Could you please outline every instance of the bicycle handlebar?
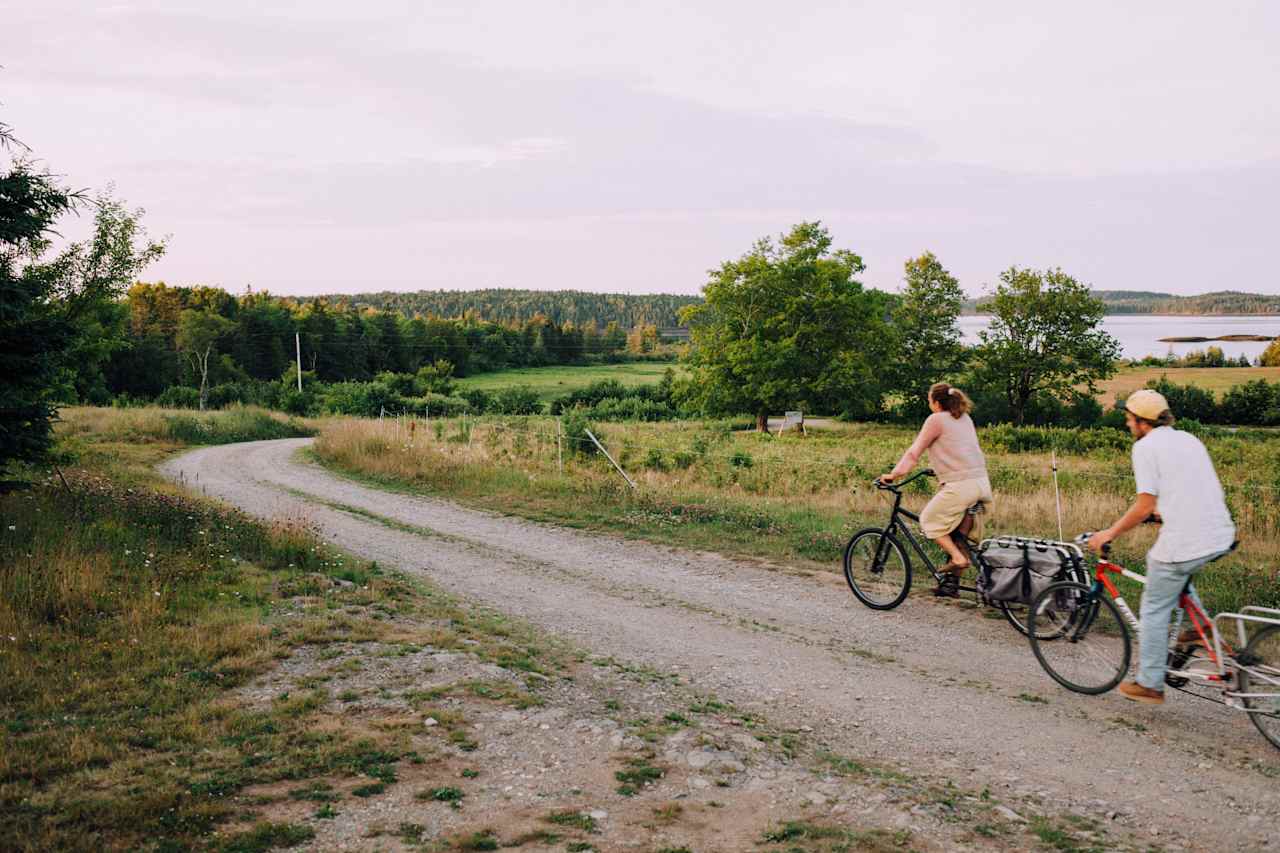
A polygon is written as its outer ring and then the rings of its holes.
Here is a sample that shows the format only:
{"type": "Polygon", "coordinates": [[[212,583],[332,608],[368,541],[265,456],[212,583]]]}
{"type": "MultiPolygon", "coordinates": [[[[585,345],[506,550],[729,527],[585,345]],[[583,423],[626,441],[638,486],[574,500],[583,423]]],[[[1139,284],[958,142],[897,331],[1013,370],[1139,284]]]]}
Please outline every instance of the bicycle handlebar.
{"type": "MultiPolygon", "coordinates": [[[[1074,541],[1083,547],[1094,534],[1093,530],[1079,534],[1074,541]]],[[[1105,557],[1109,556],[1111,549],[1111,543],[1109,542],[1104,544],[1101,550],[1101,556],[1105,557]]]]}
{"type": "Polygon", "coordinates": [[[931,469],[926,468],[902,481],[895,483],[884,483],[878,477],[872,481],[874,486],[878,489],[896,492],[906,485],[922,477],[935,476],[935,472],[931,469]]]}

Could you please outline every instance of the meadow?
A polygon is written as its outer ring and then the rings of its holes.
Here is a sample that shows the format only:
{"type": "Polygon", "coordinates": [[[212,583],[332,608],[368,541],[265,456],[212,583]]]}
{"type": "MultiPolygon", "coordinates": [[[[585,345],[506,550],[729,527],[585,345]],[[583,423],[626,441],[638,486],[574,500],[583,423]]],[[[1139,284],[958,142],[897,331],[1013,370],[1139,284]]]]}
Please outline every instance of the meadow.
{"type": "MultiPolygon", "coordinates": [[[[601,424],[592,429],[639,487],[633,490],[603,457],[575,453],[576,441],[558,438],[555,418],[433,420],[430,429],[410,429],[408,421],[337,420],[325,423],[313,452],[334,469],[387,486],[440,495],[511,514],[672,544],[768,559],[806,570],[839,571],[843,544],[854,530],[886,520],[890,500],[869,482],[890,468],[914,436],[911,428],[876,424],[835,424],[802,437],[767,438],[731,421],[601,424]]],[[[1126,434],[1116,430],[1072,431],[1005,426],[981,431],[998,503],[985,523],[985,535],[1005,533],[1057,538],[1051,447],[1057,447],[1065,536],[1102,528],[1124,511],[1133,495],[1126,434]]],[[[1263,432],[1214,433],[1205,438],[1219,470],[1238,527],[1242,548],[1207,571],[1202,589],[1211,606],[1220,609],[1245,603],[1280,604],[1280,545],[1274,536],[1280,517],[1280,443],[1263,432]]],[[[1117,551],[1119,558],[1138,567],[1156,532],[1146,527],[1126,537],[1117,551]]],[[[922,480],[913,485],[906,506],[922,506],[933,486],[922,480]]]]}
{"type": "MultiPolygon", "coordinates": [[[[243,409],[199,415],[172,410],[63,409],[54,471],[28,471],[33,487],[0,495],[0,787],[0,850],[186,850],[261,851],[306,843],[315,833],[308,824],[272,821],[259,816],[275,803],[317,799],[320,818],[331,816],[345,795],[331,784],[381,790],[397,781],[397,768],[430,760],[401,728],[348,719],[324,689],[330,675],[317,671],[305,689],[261,709],[234,700],[234,691],[303,647],[322,650],[362,643],[466,649],[490,661],[522,660],[539,647],[524,629],[460,606],[449,596],[329,548],[316,539],[304,517],[263,523],[159,480],[152,467],[168,455],[193,445],[310,434],[314,425],[259,410],[243,409]]],[[[456,713],[448,731],[461,735],[466,721],[456,713]]]]}
{"type": "Polygon", "coordinates": [[[1124,397],[1136,390],[1147,386],[1148,382],[1159,380],[1162,376],[1179,385],[1194,385],[1213,393],[1219,398],[1231,387],[1259,379],[1275,382],[1280,381],[1280,367],[1229,367],[1207,368],[1131,367],[1121,367],[1112,378],[1100,383],[1097,398],[1104,407],[1110,408],[1117,397],[1124,397]]]}
{"type": "Polygon", "coordinates": [[[509,387],[523,385],[532,388],[543,403],[601,380],[615,380],[627,386],[657,384],[668,368],[681,369],[675,362],[628,362],[624,363],[598,365],[518,368],[482,374],[458,380],[458,391],[477,390],[495,392],[509,387]]]}

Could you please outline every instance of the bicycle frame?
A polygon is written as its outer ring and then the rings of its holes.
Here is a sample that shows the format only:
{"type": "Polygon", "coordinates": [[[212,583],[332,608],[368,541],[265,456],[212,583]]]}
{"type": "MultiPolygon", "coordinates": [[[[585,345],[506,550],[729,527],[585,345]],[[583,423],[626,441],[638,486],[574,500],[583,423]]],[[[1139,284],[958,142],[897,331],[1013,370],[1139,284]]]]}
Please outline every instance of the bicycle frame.
{"type": "MultiPolygon", "coordinates": [[[[1214,671],[1209,673],[1193,669],[1170,670],[1168,674],[1219,688],[1228,706],[1251,713],[1266,713],[1262,711],[1245,708],[1240,700],[1247,698],[1273,698],[1274,694],[1246,694],[1230,690],[1234,674],[1242,665],[1234,658],[1235,651],[1223,642],[1226,621],[1234,621],[1237,628],[1238,646],[1242,648],[1248,644],[1247,627],[1250,623],[1280,625],[1280,610],[1255,606],[1246,606],[1237,613],[1221,613],[1211,619],[1197,604],[1194,598],[1185,590],[1179,595],[1179,606],[1185,611],[1208,653],[1214,671]],[[1212,645],[1206,632],[1212,630],[1212,645]]],[[[1111,597],[1135,636],[1140,637],[1140,622],[1107,574],[1116,574],[1145,586],[1146,576],[1127,569],[1104,558],[1099,558],[1092,593],[1096,596],[1104,588],[1111,597]]],[[[1280,686],[1280,677],[1271,677],[1249,669],[1250,675],[1280,686]]]]}
{"type": "MultiPolygon", "coordinates": [[[[897,533],[901,533],[906,542],[920,558],[935,580],[940,580],[941,576],[933,562],[909,526],[901,520],[901,515],[918,523],[920,519],[918,514],[906,509],[901,506],[903,495],[901,491],[895,490],[894,501],[889,521],[885,528],[886,537],[882,537],[877,546],[877,552],[874,559],[877,566],[881,565],[886,556],[884,552],[887,547],[887,538],[897,533]]],[[[960,585],[957,589],[967,592],[977,592],[976,587],[960,585]]]]}

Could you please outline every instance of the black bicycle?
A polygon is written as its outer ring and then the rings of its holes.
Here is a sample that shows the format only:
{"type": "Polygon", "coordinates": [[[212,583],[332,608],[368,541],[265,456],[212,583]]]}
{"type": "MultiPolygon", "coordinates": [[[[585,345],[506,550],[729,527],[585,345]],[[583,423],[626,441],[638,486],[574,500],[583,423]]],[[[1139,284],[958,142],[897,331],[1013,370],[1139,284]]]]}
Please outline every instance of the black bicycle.
{"type": "MultiPolygon", "coordinates": [[[[872,483],[876,488],[894,494],[894,499],[888,523],[884,528],[869,527],[853,534],[844,551],[844,572],[846,580],[854,596],[865,605],[876,610],[891,610],[903,602],[909,593],[912,582],[912,563],[902,541],[907,543],[937,582],[943,577],[903,516],[918,524],[919,515],[902,507],[903,488],[918,479],[934,475],[933,469],[925,469],[896,484],[886,484],[877,479],[872,483]]],[[[973,516],[968,512],[960,527],[950,536],[970,558],[970,563],[977,568],[982,565],[977,542],[968,538],[973,516]]],[[[1028,607],[1014,602],[990,601],[1021,634],[1028,635],[1028,607]]],[[[980,602],[987,603],[975,586],[959,585],[958,590],[975,594],[980,602]]]]}

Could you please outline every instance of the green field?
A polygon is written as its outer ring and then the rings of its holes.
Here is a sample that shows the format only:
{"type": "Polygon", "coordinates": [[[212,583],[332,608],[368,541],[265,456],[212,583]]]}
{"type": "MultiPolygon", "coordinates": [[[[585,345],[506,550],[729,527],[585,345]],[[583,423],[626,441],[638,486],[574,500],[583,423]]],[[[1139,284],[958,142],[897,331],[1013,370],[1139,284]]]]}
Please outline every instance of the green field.
{"type": "Polygon", "coordinates": [[[545,402],[597,381],[608,379],[616,380],[627,386],[657,384],[669,367],[680,369],[674,362],[641,362],[604,365],[519,368],[483,374],[458,380],[459,391],[477,389],[492,392],[516,385],[528,385],[545,402]]]}

